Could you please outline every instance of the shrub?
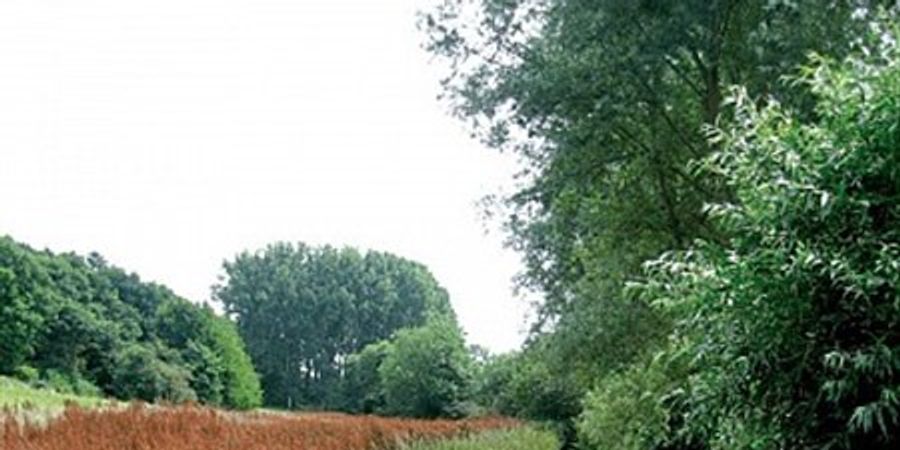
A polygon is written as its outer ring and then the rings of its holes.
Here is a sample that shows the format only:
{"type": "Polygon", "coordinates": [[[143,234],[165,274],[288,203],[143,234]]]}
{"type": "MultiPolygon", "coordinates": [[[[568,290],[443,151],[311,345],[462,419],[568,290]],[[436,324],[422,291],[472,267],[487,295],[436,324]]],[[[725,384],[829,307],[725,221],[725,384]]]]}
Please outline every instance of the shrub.
{"type": "Polygon", "coordinates": [[[175,403],[197,400],[197,396],[190,386],[190,372],[186,369],[163,361],[155,351],[143,346],[130,346],[117,356],[117,371],[113,374],[114,378],[113,386],[115,395],[123,399],[139,399],[150,402],[162,400],[175,403]]]}
{"type": "Polygon", "coordinates": [[[40,376],[40,372],[33,367],[27,365],[23,365],[16,368],[13,372],[13,377],[21,381],[29,384],[33,384],[38,381],[40,376]]]}
{"type": "Polygon", "coordinates": [[[462,335],[456,324],[447,319],[436,318],[423,327],[403,330],[397,333],[390,346],[379,371],[385,397],[385,410],[392,414],[414,417],[428,417],[455,416],[458,412],[458,404],[467,399],[472,363],[462,335]]]}
{"type": "Polygon", "coordinates": [[[102,397],[102,390],[92,383],[77,375],[71,374],[56,370],[51,369],[44,372],[37,383],[39,386],[51,389],[56,392],[62,394],[70,394],[88,397],[102,397]]]}
{"type": "Polygon", "coordinates": [[[739,89],[733,97],[734,127],[714,133],[714,142],[721,150],[703,163],[707,173],[719,175],[735,192],[736,203],[711,205],[709,211],[732,239],[726,243],[698,243],[692,251],[665,257],[653,265],[645,293],[678,318],[675,340],[691,362],[684,430],[703,437],[712,448],[791,448],[872,449],[895,448],[900,431],[900,191],[900,50],[895,46],[900,33],[875,32],[875,44],[863,55],[839,64],[821,59],[798,80],[807,85],[818,98],[815,120],[807,125],[774,102],[762,108],[739,89]]]}

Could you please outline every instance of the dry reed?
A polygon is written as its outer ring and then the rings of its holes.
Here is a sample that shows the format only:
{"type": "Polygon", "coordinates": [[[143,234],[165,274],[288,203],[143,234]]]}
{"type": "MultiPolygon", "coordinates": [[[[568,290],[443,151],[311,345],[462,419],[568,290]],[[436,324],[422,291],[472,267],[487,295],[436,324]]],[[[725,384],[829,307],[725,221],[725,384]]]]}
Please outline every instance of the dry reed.
{"type": "Polygon", "coordinates": [[[71,406],[60,416],[48,424],[25,424],[8,416],[1,421],[0,449],[6,450],[290,450],[390,450],[405,442],[441,439],[489,430],[514,427],[518,424],[510,419],[489,418],[454,421],[442,420],[428,421],[334,414],[229,413],[207,408],[191,406],[160,408],[137,405],[123,409],[111,410],[92,410],[71,406]]]}

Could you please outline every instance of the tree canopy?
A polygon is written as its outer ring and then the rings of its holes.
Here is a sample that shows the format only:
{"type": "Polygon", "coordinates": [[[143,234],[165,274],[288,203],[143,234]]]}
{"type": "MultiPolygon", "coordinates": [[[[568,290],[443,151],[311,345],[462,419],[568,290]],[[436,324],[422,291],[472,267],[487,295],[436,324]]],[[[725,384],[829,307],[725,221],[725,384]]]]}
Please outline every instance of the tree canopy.
{"type": "Polygon", "coordinates": [[[125,399],[136,398],[151,401],[162,399],[176,401],[191,400],[237,408],[250,408],[259,404],[261,395],[258,379],[233,325],[208,307],[189,303],[161,285],[142,282],[137,276],[110,265],[99,255],[55,254],[49,251],[37,251],[3,236],[0,240],[0,319],[4,325],[0,329],[0,374],[26,374],[37,370],[44,383],[61,390],[79,390],[87,394],[103,393],[125,399]]]}
{"type": "Polygon", "coordinates": [[[443,317],[456,323],[447,294],[425,267],[420,264],[385,253],[373,252],[361,253],[353,248],[313,247],[302,244],[276,243],[256,253],[244,252],[224,265],[227,280],[216,288],[216,297],[235,320],[262,379],[267,404],[278,406],[323,406],[341,403],[336,397],[344,374],[347,359],[368,345],[389,338],[397,330],[423,325],[431,318],[443,317]]]}

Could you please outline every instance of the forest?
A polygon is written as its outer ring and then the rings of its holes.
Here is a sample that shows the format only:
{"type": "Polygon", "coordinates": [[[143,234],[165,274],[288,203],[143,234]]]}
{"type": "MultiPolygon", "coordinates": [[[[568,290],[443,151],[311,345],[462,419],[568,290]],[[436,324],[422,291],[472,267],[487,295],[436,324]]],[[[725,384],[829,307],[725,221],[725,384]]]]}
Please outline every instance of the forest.
{"type": "MultiPolygon", "coordinates": [[[[642,450],[811,449],[872,450],[897,448],[900,431],[900,5],[888,0],[639,0],[447,0],[417,18],[426,49],[446,67],[441,100],[483,145],[515,156],[521,162],[513,193],[486,194],[488,215],[502,223],[507,245],[520,254],[524,269],[513,282],[519,291],[539,297],[527,341],[518,351],[496,354],[468,343],[446,290],[425,265],[387,252],[283,242],[238,254],[225,262],[209,303],[198,304],[115,266],[100,256],[36,250],[5,236],[0,243],[0,374],[37,387],[81,395],[150,402],[191,403],[231,410],[330,411],[368,415],[451,421],[503,415],[555,434],[539,448],[642,450]]],[[[489,437],[476,449],[509,448],[489,437]]],[[[548,436],[526,432],[516,439],[538,442],[548,436]]],[[[418,423],[385,422],[399,433],[418,423]]],[[[451,435],[459,430],[448,426],[423,433],[451,435]]],[[[92,416],[72,415],[70,423],[97,420],[92,416]]]]}

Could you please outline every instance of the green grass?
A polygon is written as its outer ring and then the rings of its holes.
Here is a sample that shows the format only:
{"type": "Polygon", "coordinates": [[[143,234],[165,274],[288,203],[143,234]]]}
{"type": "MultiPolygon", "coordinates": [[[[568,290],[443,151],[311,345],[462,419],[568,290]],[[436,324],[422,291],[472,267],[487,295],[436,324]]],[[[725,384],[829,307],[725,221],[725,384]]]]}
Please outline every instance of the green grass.
{"type": "Polygon", "coordinates": [[[88,397],[60,393],[49,389],[37,389],[17,380],[5,377],[0,377],[0,408],[36,410],[45,411],[62,410],[67,403],[73,403],[85,407],[97,407],[107,405],[111,402],[100,398],[88,397]]]}
{"type": "Polygon", "coordinates": [[[510,430],[487,432],[463,438],[434,442],[420,442],[406,445],[400,450],[557,450],[559,446],[558,439],[554,433],[529,427],[523,427],[510,430]]]}

